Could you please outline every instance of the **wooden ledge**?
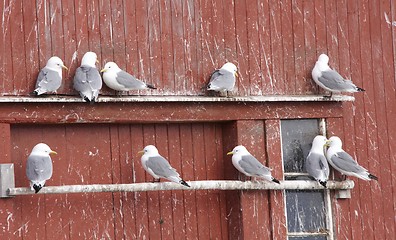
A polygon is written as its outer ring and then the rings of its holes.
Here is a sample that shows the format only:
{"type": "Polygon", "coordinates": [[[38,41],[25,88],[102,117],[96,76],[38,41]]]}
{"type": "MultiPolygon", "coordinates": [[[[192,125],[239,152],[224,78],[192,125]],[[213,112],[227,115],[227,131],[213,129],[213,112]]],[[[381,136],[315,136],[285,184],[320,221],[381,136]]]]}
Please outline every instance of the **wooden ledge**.
{"type": "MultiPolygon", "coordinates": [[[[191,96],[123,96],[119,97],[115,96],[100,96],[98,102],[101,103],[146,102],[316,102],[320,101],[329,102],[336,102],[353,101],[356,99],[352,96],[346,95],[333,95],[332,98],[327,98],[322,95],[267,95],[265,96],[246,96],[224,97],[191,96]]],[[[0,99],[0,103],[80,103],[84,102],[81,98],[74,96],[56,96],[34,97],[2,96],[0,99]]]]}

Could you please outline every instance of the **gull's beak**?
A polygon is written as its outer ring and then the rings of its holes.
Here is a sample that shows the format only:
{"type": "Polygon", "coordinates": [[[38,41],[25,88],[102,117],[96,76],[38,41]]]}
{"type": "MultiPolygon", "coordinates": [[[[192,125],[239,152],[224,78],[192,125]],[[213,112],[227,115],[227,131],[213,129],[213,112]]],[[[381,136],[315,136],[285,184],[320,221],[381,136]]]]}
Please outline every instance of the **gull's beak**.
{"type": "Polygon", "coordinates": [[[57,152],[53,151],[51,151],[50,154],[55,154],[56,156],[57,152]]]}
{"type": "Polygon", "coordinates": [[[234,153],[231,151],[226,154],[228,155],[232,155],[234,153]]]}
{"type": "Polygon", "coordinates": [[[238,77],[238,72],[235,72],[235,76],[238,77]]]}
{"type": "Polygon", "coordinates": [[[61,67],[67,70],[70,70],[64,65],[61,66],[61,67]]]}
{"type": "Polygon", "coordinates": [[[98,59],[97,61],[96,59],[96,63],[99,63],[98,59]]]}
{"type": "Polygon", "coordinates": [[[107,69],[102,69],[100,72],[102,73],[107,71],[107,69]]]}
{"type": "Polygon", "coordinates": [[[144,150],[142,150],[137,153],[139,154],[143,154],[144,152],[144,150]]]}
{"type": "Polygon", "coordinates": [[[328,147],[330,145],[330,141],[328,139],[324,145],[324,146],[328,147]]]}

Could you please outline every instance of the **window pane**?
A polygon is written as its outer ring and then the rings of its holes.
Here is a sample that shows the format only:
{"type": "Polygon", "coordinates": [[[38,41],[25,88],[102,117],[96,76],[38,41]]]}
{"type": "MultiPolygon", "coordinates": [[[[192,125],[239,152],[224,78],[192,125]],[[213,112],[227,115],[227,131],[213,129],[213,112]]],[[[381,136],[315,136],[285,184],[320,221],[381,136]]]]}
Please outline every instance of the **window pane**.
{"type": "Polygon", "coordinates": [[[323,191],[297,190],[285,190],[286,199],[287,223],[289,232],[324,232],[326,229],[326,223],[325,214],[326,212],[324,202],[324,195],[323,191]]]}
{"type": "Polygon", "coordinates": [[[319,134],[319,123],[318,119],[304,119],[302,120],[282,120],[281,123],[282,145],[283,160],[284,166],[284,172],[305,172],[304,165],[305,160],[311,148],[314,137],[319,134]]]}
{"type": "Polygon", "coordinates": [[[299,237],[295,236],[297,237],[288,237],[289,240],[327,240],[327,237],[325,236],[297,236],[299,237]]]}

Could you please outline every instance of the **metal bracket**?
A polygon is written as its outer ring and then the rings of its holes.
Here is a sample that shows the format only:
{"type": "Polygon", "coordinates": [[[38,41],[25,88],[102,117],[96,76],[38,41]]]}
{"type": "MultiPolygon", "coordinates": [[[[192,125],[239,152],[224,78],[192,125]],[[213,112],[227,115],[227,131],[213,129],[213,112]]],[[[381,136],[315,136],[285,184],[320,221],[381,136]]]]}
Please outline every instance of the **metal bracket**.
{"type": "Polygon", "coordinates": [[[10,163],[11,164],[0,164],[0,198],[8,198],[13,196],[8,195],[8,189],[11,188],[15,188],[14,168],[14,164],[10,163]]]}
{"type": "Polygon", "coordinates": [[[350,199],[351,197],[351,190],[349,189],[341,189],[337,191],[335,195],[336,198],[339,199],[350,199]]]}

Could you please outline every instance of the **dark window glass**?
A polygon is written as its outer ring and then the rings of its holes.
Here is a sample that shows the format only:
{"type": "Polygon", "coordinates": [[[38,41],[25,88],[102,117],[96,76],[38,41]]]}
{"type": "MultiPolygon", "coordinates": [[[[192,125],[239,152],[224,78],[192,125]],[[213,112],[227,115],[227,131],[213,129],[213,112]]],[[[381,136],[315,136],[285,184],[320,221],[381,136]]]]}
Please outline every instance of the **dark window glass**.
{"type": "Polygon", "coordinates": [[[303,120],[282,120],[281,123],[282,145],[284,168],[284,173],[291,172],[305,172],[304,165],[305,160],[311,148],[313,138],[319,134],[319,121],[316,119],[305,119],[303,120]]]}
{"type": "Polygon", "coordinates": [[[287,216],[288,232],[326,232],[326,221],[325,216],[326,212],[324,202],[324,195],[323,191],[290,190],[286,190],[286,204],[287,216]]]}

